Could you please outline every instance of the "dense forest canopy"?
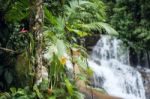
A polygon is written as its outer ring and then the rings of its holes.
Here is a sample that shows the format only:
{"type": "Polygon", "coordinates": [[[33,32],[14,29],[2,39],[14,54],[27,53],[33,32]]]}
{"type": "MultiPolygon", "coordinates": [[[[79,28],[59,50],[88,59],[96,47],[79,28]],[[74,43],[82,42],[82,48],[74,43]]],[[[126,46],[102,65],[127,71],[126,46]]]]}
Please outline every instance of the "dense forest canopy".
{"type": "MultiPolygon", "coordinates": [[[[147,57],[150,65],[149,51],[150,49],[150,29],[149,31],[150,23],[149,25],[150,17],[150,6],[149,8],[150,1],[148,0],[102,0],[106,3],[107,7],[107,13],[108,15],[107,22],[111,24],[117,31],[119,33],[118,38],[119,38],[124,41],[124,42],[130,49],[131,54],[135,59],[139,53],[142,61],[142,57],[144,53],[147,53],[147,57]]],[[[136,64],[137,60],[133,63],[136,64]]],[[[140,65],[139,63],[138,65],[140,65]]]]}
{"type": "Polygon", "coordinates": [[[150,15],[149,11],[150,7],[148,6],[150,3],[150,1],[148,0],[113,0],[103,0],[107,3],[108,7],[107,12],[109,17],[108,18],[108,22],[113,25],[113,27],[117,30],[119,34],[119,38],[123,39],[128,45],[136,48],[141,48],[149,50],[150,37],[149,28],[150,24],[149,23],[150,18],[149,15],[150,15]]]}
{"type": "Polygon", "coordinates": [[[43,99],[53,99],[57,98],[70,99],[83,99],[84,95],[80,93],[76,85],[77,79],[79,79],[89,84],[88,78],[92,75],[92,71],[87,64],[87,60],[88,56],[87,51],[83,46],[82,39],[89,36],[93,35],[96,33],[102,34],[102,33],[116,36],[122,40],[126,46],[131,48],[135,51],[147,51],[149,56],[150,46],[150,29],[149,31],[150,23],[150,11],[149,0],[32,0],[0,0],[0,93],[0,97],[7,98],[13,97],[13,99],[20,99],[21,96],[24,99],[29,98],[33,99],[38,98],[43,99]],[[66,62],[69,61],[75,66],[76,64],[79,66],[81,73],[80,75],[72,74],[72,77],[68,76],[68,71],[66,67],[66,62]],[[48,74],[42,74],[43,72],[48,74]]]}

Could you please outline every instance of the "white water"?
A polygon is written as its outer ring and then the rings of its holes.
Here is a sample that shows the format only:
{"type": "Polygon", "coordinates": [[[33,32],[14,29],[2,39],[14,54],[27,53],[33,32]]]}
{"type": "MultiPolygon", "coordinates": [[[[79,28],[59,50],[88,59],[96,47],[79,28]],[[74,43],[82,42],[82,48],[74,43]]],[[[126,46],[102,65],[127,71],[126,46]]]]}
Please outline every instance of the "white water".
{"type": "Polygon", "coordinates": [[[122,47],[121,46],[121,41],[118,40],[114,38],[107,36],[102,36],[94,48],[92,53],[91,58],[89,61],[89,66],[93,69],[94,73],[94,86],[96,87],[100,87],[106,90],[107,93],[111,95],[121,97],[124,99],[146,99],[145,96],[145,91],[143,85],[142,79],[140,73],[133,68],[134,67],[129,66],[128,50],[122,47]],[[125,52],[127,53],[124,53],[125,52]]]}

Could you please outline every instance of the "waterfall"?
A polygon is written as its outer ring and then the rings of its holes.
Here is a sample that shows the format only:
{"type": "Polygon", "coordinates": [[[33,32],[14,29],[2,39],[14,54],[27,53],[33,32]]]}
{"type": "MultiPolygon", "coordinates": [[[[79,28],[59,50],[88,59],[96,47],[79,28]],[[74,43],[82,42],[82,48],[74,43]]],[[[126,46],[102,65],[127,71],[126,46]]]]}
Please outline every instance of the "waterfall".
{"type": "Polygon", "coordinates": [[[93,49],[92,56],[91,54],[91,59],[89,59],[89,65],[94,72],[93,85],[95,87],[103,88],[107,93],[111,95],[120,97],[124,99],[146,99],[145,96],[145,91],[143,85],[142,79],[140,73],[134,68],[129,65],[129,58],[128,49],[122,46],[122,42],[121,41],[109,36],[103,35],[96,45],[93,49]]]}

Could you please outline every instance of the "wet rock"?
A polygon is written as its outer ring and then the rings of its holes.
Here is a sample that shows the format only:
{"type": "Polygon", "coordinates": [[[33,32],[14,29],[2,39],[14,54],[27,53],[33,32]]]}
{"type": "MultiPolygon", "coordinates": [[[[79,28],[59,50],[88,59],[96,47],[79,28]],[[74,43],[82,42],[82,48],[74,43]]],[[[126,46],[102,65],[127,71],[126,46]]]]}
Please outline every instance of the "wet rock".
{"type": "Polygon", "coordinates": [[[146,99],[150,99],[150,69],[141,67],[137,67],[137,70],[140,72],[143,79],[143,82],[145,90],[146,99]]]}

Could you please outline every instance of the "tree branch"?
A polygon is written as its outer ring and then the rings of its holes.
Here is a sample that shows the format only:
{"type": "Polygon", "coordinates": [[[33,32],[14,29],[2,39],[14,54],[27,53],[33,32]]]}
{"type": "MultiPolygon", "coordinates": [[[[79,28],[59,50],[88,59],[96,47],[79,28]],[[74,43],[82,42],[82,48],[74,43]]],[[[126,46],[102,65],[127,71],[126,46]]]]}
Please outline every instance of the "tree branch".
{"type": "Polygon", "coordinates": [[[17,52],[11,49],[0,47],[0,51],[1,50],[8,52],[17,52]]]}

